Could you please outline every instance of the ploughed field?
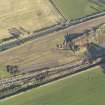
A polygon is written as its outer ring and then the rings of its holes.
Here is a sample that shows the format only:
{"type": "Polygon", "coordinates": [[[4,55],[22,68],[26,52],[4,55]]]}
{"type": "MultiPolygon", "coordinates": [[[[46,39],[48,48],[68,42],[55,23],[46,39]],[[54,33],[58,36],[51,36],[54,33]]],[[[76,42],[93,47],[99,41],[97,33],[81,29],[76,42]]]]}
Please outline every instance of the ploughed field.
{"type": "Polygon", "coordinates": [[[99,12],[105,10],[105,0],[54,0],[57,5],[61,10],[67,18],[72,19],[79,18],[84,16],[89,15],[93,13],[99,12]]]}
{"type": "MultiPolygon", "coordinates": [[[[0,39],[7,38],[11,36],[11,35],[8,30],[14,28],[21,29],[21,28],[28,32],[32,32],[36,30],[51,26],[55,24],[56,24],[62,20],[62,18],[50,2],[49,0],[0,0],[0,39]]],[[[26,33],[23,35],[27,35],[26,33]]]]}
{"type": "Polygon", "coordinates": [[[86,72],[78,74],[76,74],[76,76],[66,78],[63,80],[58,81],[50,84],[49,85],[34,89],[33,89],[30,91],[22,94],[18,96],[13,97],[6,100],[5,99],[0,101],[0,105],[12,105],[13,102],[13,105],[104,105],[105,103],[105,98],[104,100],[105,94],[105,74],[101,71],[103,71],[103,69],[99,67],[95,67],[86,72]]]}

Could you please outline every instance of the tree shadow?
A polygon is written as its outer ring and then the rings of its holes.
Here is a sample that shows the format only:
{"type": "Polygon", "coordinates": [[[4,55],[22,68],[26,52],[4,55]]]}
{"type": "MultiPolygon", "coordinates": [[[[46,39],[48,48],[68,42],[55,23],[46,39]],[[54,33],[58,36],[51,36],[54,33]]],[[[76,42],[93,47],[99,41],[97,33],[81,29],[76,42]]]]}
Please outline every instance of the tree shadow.
{"type": "MultiPolygon", "coordinates": [[[[103,47],[94,43],[90,43],[87,47],[87,55],[86,55],[91,62],[92,60],[92,62],[97,60],[99,58],[103,61],[105,61],[105,47],[103,47]]],[[[103,63],[99,65],[101,68],[103,73],[105,73],[105,63],[103,63]]]]}
{"type": "Polygon", "coordinates": [[[92,43],[90,43],[87,48],[89,57],[94,61],[98,58],[102,59],[103,63],[102,61],[102,65],[101,63],[100,66],[102,70],[102,72],[104,72],[105,74],[105,62],[104,64],[105,58],[105,47],[103,47],[99,45],[92,43]]]}
{"type": "Polygon", "coordinates": [[[96,60],[97,58],[105,56],[105,47],[103,47],[99,45],[92,42],[87,45],[87,50],[88,54],[91,59],[96,60]]]}
{"type": "Polygon", "coordinates": [[[64,37],[65,41],[68,42],[80,37],[84,35],[84,33],[67,33],[64,37]]]}

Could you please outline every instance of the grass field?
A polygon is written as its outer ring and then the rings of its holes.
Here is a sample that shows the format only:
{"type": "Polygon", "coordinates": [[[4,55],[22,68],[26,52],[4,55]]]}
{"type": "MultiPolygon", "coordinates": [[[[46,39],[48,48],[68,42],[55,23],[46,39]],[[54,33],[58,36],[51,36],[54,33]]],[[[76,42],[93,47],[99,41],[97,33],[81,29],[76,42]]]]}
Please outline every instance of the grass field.
{"type": "Polygon", "coordinates": [[[40,29],[45,27],[50,26],[57,23],[58,21],[59,23],[62,19],[62,18],[57,12],[50,2],[48,1],[50,0],[14,0],[16,1],[12,0],[0,0],[0,25],[1,23],[0,28],[0,39],[8,37],[10,37],[10,34],[8,33],[8,29],[10,29],[14,27],[16,27],[18,30],[21,26],[22,27],[26,30],[30,32],[34,31],[38,29],[40,29]]]}
{"type": "Polygon", "coordinates": [[[74,76],[70,78],[70,77],[68,78],[54,83],[43,87],[31,90],[31,91],[7,100],[1,101],[0,100],[0,105],[105,105],[105,98],[104,100],[105,94],[105,74],[102,72],[100,67],[96,67],[84,73],[74,76]]]}
{"type": "Polygon", "coordinates": [[[57,4],[58,7],[61,8],[62,11],[67,18],[72,19],[78,18],[83,16],[91,14],[102,10],[105,10],[105,2],[102,1],[104,0],[54,0],[57,4]]]}
{"type": "Polygon", "coordinates": [[[7,77],[11,76],[9,75],[11,74],[6,71],[6,67],[5,69],[0,63],[0,78],[7,77]]]}
{"type": "Polygon", "coordinates": [[[1,78],[5,77],[9,77],[11,75],[9,73],[1,69],[0,70],[0,77],[3,77],[1,78]]]}

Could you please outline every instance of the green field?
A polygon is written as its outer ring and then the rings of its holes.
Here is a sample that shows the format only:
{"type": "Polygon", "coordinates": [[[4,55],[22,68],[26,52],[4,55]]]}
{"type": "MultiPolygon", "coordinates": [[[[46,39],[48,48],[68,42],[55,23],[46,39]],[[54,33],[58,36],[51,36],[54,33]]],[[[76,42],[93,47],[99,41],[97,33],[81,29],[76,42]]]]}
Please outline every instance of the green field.
{"type": "Polygon", "coordinates": [[[3,70],[0,70],[0,77],[6,77],[11,75],[7,72],[3,70]]]}
{"type": "Polygon", "coordinates": [[[3,77],[7,77],[11,75],[5,70],[5,67],[4,69],[0,63],[0,78],[3,77]]]}
{"type": "Polygon", "coordinates": [[[78,18],[83,16],[88,15],[95,12],[103,10],[105,10],[105,5],[102,1],[104,0],[54,0],[57,4],[60,9],[61,7],[62,12],[63,10],[64,15],[70,19],[78,18]],[[91,2],[93,1],[98,1],[96,2],[91,2]]]}
{"type": "Polygon", "coordinates": [[[16,96],[13,98],[7,99],[9,100],[0,101],[0,105],[105,105],[105,98],[104,100],[105,94],[105,74],[101,71],[102,70],[98,67],[95,68],[88,71],[89,72],[82,73],[78,75],[71,77],[65,79],[54,83],[46,86],[35,89],[34,89],[31,91],[18,96],[16,96]]]}

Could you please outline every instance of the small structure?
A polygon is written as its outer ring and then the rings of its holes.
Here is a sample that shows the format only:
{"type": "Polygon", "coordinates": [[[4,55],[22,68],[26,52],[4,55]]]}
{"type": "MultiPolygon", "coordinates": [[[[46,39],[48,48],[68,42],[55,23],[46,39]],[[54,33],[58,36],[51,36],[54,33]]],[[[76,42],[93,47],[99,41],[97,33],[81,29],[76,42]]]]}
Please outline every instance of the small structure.
{"type": "Polygon", "coordinates": [[[16,66],[7,65],[6,68],[7,72],[9,72],[11,74],[16,74],[18,71],[18,66],[14,65],[16,66]]]}
{"type": "Polygon", "coordinates": [[[63,44],[61,44],[57,45],[58,48],[63,49],[69,49],[73,51],[74,52],[78,50],[79,50],[79,46],[81,46],[82,45],[81,40],[81,36],[82,38],[84,34],[82,33],[71,33],[73,34],[68,33],[64,36],[64,40],[63,44]]]}
{"type": "Polygon", "coordinates": [[[8,29],[9,33],[14,37],[17,38],[23,33],[21,31],[16,28],[15,28],[8,29]]]}

